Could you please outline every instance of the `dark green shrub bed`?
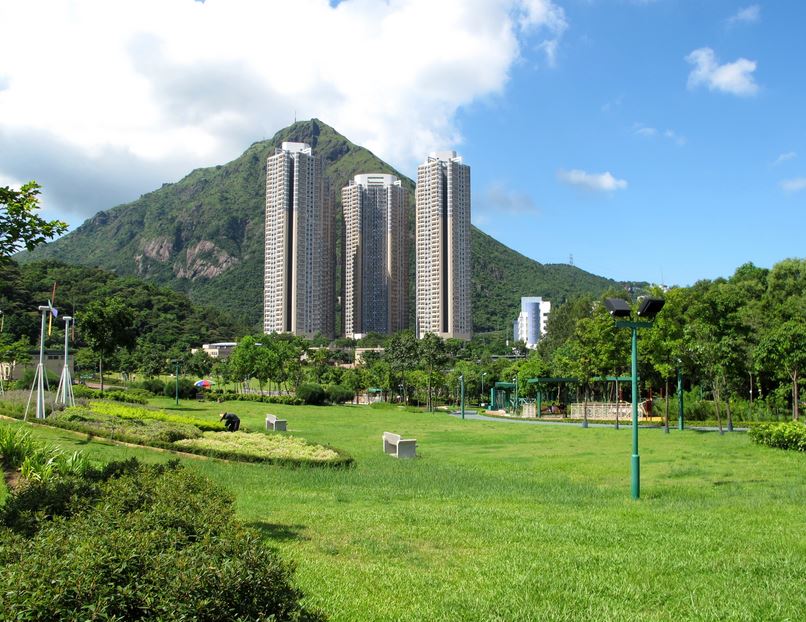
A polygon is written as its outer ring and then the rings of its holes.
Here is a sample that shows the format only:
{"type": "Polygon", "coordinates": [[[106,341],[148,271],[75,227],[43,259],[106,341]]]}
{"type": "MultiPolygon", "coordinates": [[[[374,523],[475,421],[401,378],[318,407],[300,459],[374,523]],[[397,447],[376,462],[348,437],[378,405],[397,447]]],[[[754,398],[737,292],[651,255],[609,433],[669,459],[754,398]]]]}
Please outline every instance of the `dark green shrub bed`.
{"type": "Polygon", "coordinates": [[[225,391],[215,390],[209,393],[209,399],[220,399],[224,401],[242,401],[277,404],[294,405],[302,405],[303,401],[296,396],[284,395],[267,395],[245,394],[238,393],[231,391],[225,391]]]}
{"type": "Polygon", "coordinates": [[[85,476],[25,484],[11,495],[0,514],[0,579],[4,585],[0,611],[4,620],[194,620],[201,621],[242,620],[312,621],[325,619],[321,614],[305,610],[300,604],[301,593],[291,584],[293,569],[264,544],[256,533],[240,525],[235,518],[232,497],[206,479],[180,468],[177,463],[147,467],[132,460],[89,472],[85,476]]]}
{"type": "Polygon", "coordinates": [[[790,422],[758,424],[751,427],[748,432],[751,438],[754,442],[772,447],[797,451],[806,451],[806,424],[795,421],[790,422]]]}

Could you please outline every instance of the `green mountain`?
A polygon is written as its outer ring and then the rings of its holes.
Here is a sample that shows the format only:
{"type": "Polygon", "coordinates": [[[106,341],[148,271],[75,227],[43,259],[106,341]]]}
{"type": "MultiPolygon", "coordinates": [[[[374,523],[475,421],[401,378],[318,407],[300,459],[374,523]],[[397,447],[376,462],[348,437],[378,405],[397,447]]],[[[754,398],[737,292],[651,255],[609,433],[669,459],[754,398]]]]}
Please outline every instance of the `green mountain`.
{"type": "MultiPolygon", "coordinates": [[[[238,322],[258,326],[262,311],[262,290],[266,160],[283,141],[307,142],[324,159],[325,172],[340,204],[340,190],[354,174],[373,172],[395,173],[408,189],[413,207],[414,183],[363,147],[357,146],[318,119],[296,123],[278,132],[272,139],[252,144],[242,155],[228,164],[195,170],[181,180],[144,195],[137,200],[96,214],[69,234],[30,253],[16,256],[22,262],[45,258],[103,268],[121,275],[135,275],[186,293],[195,302],[223,310],[238,322]]],[[[474,227],[472,241],[473,269],[473,314],[475,331],[509,330],[518,311],[520,295],[540,295],[556,301],[578,293],[599,293],[619,284],[568,265],[544,265],[518,254],[474,227]]],[[[413,242],[413,216],[410,236],[413,242]]]]}

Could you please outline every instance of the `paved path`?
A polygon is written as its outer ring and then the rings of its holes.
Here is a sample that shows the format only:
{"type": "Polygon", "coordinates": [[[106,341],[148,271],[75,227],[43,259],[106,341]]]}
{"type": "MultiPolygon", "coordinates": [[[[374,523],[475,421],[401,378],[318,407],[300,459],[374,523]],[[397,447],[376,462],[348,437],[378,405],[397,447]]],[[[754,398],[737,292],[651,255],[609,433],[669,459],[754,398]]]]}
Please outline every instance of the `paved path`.
{"type": "MultiPolygon", "coordinates": [[[[508,423],[516,423],[538,425],[549,425],[582,427],[581,423],[573,422],[518,418],[493,417],[479,414],[475,411],[465,410],[465,419],[474,420],[508,423]]],[[[715,426],[698,426],[685,426],[686,430],[705,432],[718,432],[719,428],[715,426]]],[[[589,421],[588,427],[611,428],[615,428],[615,424],[605,423],[595,423],[589,421]]],[[[639,428],[656,429],[661,429],[664,427],[660,424],[650,424],[640,425],[639,423],[639,428]]],[[[619,424],[619,428],[632,428],[631,423],[628,418],[625,422],[619,424]]],[[[460,411],[454,411],[447,414],[457,418],[461,418],[460,411]]],[[[734,427],[734,432],[746,432],[748,428],[734,427]]],[[[674,426],[670,420],[669,430],[677,430],[676,421],[674,426]]],[[[723,430],[727,431],[726,426],[723,430]]]]}

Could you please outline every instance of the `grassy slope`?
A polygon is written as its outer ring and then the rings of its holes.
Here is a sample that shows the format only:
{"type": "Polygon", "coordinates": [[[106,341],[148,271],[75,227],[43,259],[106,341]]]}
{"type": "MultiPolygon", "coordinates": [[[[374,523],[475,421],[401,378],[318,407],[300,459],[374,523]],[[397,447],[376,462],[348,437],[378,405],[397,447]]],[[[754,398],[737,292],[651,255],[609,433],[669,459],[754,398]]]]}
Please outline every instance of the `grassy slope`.
{"type": "MultiPolygon", "coordinates": [[[[284,140],[307,142],[324,158],[326,174],[340,205],[340,190],[356,173],[385,172],[400,176],[409,192],[412,209],[414,183],[364,148],[354,144],[319,120],[298,122],[278,132],[272,139],[255,143],[238,158],[224,165],[195,170],[179,181],[149,193],[135,201],[99,213],[62,239],[17,256],[21,262],[43,257],[101,267],[121,275],[137,275],[188,293],[194,301],[224,310],[249,325],[257,325],[261,313],[262,297],[265,191],[264,162],[284,140]],[[239,261],[216,278],[178,279],[175,268],[186,264],[188,247],[207,239],[239,261]],[[157,239],[167,240],[171,256],[163,261],[144,256],[144,246],[157,239]]],[[[521,296],[540,295],[554,299],[581,292],[600,293],[615,283],[567,265],[545,266],[516,253],[474,227],[472,242],[474,269],[474,323],[478,331],[499,330],[507,324],[510,331],[521,296]]],[[[413,249],[413,215],[409,240],[413,249]]]]}
{"type": "MultiPolygon", "coordinates": [[[[446,416],[352,407],[312,408],[239,403],[208,405],[186,403],[182,407],[195,414],[225,409],[239,413],[246,425],[259,427],[266,411],[287,417],[291,433],[348,450],[359,464],[352,470],[290,469],[195,460],[188,463],[236,492],[240,517],[260,529],[288,556],[298,562],[298,582],[313,603],[325,609],[333,620],[569,620],[712,620],[799,619],[806,607],[802,581],[806,573],[806,540],[800,528],[806,496],[806,455],[754,447],[745,435],[641,432],[642,501],[629,500],[630,431],[622,430],[461,421],[446,416]],[[400,462],[382,455],[380,435],[387,430],[418,438],[420,459],[400,462]]],[[[120,455],[155,456],[147,450],[116,449],[44,429],[41,434],[106,459],[120,455]]]]}

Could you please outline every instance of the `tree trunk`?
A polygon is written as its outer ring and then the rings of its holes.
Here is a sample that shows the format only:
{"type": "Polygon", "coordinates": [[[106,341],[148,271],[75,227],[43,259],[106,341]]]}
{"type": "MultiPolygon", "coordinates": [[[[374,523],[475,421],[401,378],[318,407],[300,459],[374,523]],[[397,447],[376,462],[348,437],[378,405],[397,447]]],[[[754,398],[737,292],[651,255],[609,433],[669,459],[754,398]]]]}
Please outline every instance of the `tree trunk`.
{"type": "Polygon", "coordinates": [[[749,374],[750,385],[749,398],[749,406],[750,416],[752,419],[753,407],[753,376],[752,371],[749,374]]]}
{"type": "Polygon", "coordinates": [[[720,435],[724,434],[721,421],[720,403],[719,394],[719,390],[716,383],[714,385],[714,401],[719,430],[720,435]]]}
{"type": "Polygon", "coordinates": [[[583,421],[583,427],[588,428],[588,388],[586,387],[584,394],[584,398],[583,421]]]}
{"type": "Polygon", "coordinates": [[[792,384],[793,408],[793,420],[795,421],[799,420],[799,382],[798,371],[797,369],[791,374],[792,384]]]}
{"type": "Polygon", "coordinates": [[[665,383],[665,401],[664,424],[664,431],[667,435],[669,432],[669,378],[666,378],[665,383]]]}
{"type": "MultiPolygon", "coordinates": [[[[727,424],[728,432],[733,432],[733,428],[732,415],[730,407],[730,398],[729,393],[726,397],[726,403],[725,408],[726,406],[727,424]]],[[[723,375],[723,381],[727,388],[727,382],[723,375]]]]}
{"type": "Polygon", "coordinates": [[[615,429],[619,430],[619,417],[620,413],[621,395],[620,390],[619,383],[620,382],[616,381],[616,420],[615,429]]]}
{"type": "Polygon", "coordinates": [[[103,364],[103,358],[99,356],[99,369],[100,373],[101,389],[101,393],[105,392],[104,391],[104,385],[103,364]]]}

